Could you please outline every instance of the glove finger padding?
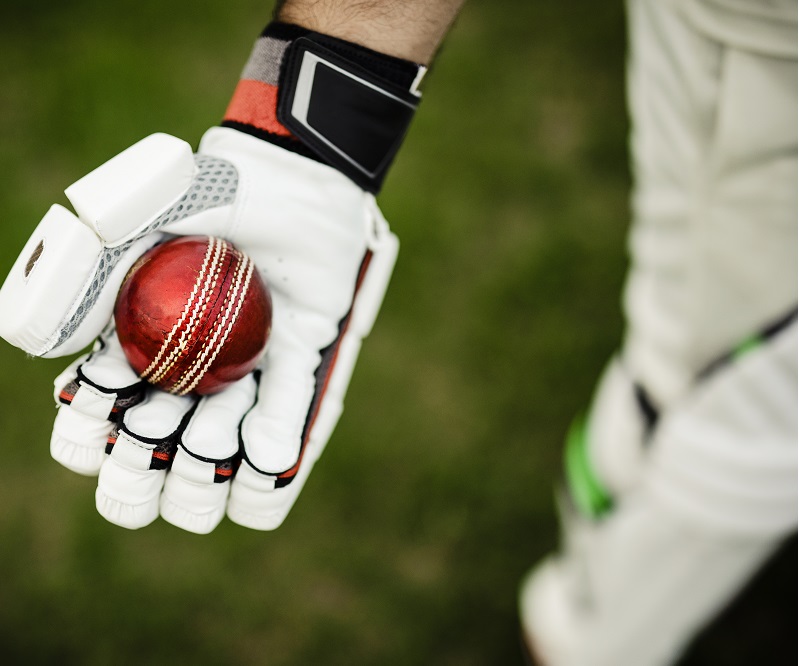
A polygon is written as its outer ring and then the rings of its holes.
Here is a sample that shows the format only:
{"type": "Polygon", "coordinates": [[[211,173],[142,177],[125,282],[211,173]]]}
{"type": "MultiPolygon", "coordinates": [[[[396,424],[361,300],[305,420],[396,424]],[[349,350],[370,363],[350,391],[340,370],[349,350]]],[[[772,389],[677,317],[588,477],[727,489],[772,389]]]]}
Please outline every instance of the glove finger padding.
{"type": "Polygon", "coordinates": [[[162,229],[190,217],[213,218],[218,230],[235,200],[238,175],[234,166],[221,160],[201,155],[192,156],[191,147],[185,141],[163,134],[154,134],[135,144],[71,185],[65,192],[77,214],[55,204],[42,220],[23,249],[0,290],[0,312],[15,314],[0,318],[0,336],[32,355],[54,357],[77,353],[94,340],[110,318],[117,292],[128,270],[138,257],[163,238],[162,229]]]}
{"type": "Polygon", "coordinates": [[[97,475],[104,460],[107,441],[115,423],[119,422],[125,410],[140,402],[146,393],[147,386],[130,367],[112,330],[98,339],[92,352],[78,359],[56,378],[54,383],[56,404],[59,408],[54,424],[50,448],[52,457],[70,470],[87,475],[97,475]]]}
{"type": "Polygon", "coordinates": [[[307,331],[317,324],[315,313],[294,311],[288,313],[281,307],[280,296],[276,296],[275,311],[278,317],[260,379],[257,402],[241,423],[243,462],[232,485],[227,515],[235,522],[254,529],[271,530],[282,524],[303,486],[314,463],[324,448],[341,414],[344,396],[364,337],[370,332],[384,295],[397,256],[398,244],[379,212],[375,211],[373,236],[357,276],[351,305],[338,323],[336,334],[328,344],[315,349],[306,343],[307,331]]]}
{"type": "Polygon", "coordinates": [[[249,375],[220,393],[202,398],[181,434],[171,470],[167,476],[160,507],[162,517],[173,525],[194,533],[205,534],[211,532],[223,518],[230,488],[230,481],[239,465],[239,428],[243,415],[252,407],[256,394],[256,380],[254,375],[249,375]]]}
{"type": "Polygon", "coordinates": [[[108,456],[100,468],[96,498],[97,511],[112,523],[135,530],[150,523],[159,515],[159,500],[167,472],[173,461],[180,437],[196,405],[196,397],[177,396],[151,388],[143,401],[127,410],[121,421],[112,431],[107,447],[108,456]]]}

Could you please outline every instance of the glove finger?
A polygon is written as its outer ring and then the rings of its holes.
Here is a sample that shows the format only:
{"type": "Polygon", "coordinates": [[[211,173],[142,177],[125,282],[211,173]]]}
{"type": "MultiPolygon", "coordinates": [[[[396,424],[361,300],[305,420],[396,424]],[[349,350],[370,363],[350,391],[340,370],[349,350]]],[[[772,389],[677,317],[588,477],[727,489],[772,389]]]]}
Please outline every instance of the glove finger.
{"type": "Polygon", "coordinates": [[[109,439],[107,449],[109,454],[100,468],[95,500],[98,512],[110,522],[131,529],[136,529],[151,523],[159,514],[159,499],[168,469],[174,456],[180,434],[192,412],[196,399],[186,396],[177,396],[151,388],[144,401],[128,409],[119,425],[115,427],[109,439]]]}
{"type": "Polygon", "coordinates": [[[223,518],[230,488],[230,481],[239,463],[239,425],[244,414],[252,407],[256,394],[256,381],[253,375],[249,375],[220,393],[203,398],[198,404],[181,436],[171,469],[167,476],[160,507],[162,517],[173,525],[194,533],[205,534],[211,532],[223,518]]]}
{"type": "Polygon", "coordinates": [[[92,352],[74,362],[56,378],[54,385],[56,402],[59,407],[54,424],[50,447],[52,457],[59,463],[75,472],[87,475],[96,475],[105,459],[106,442],[114,424],[127,408],[138,403],[144,397],[147,385],[133,371],[128,364],[115,335],[111,334],[98,340],[92,352]]]}
{"type": "MultiPolygon", "coordinates": [[[[269,350],[264,361],[257,403],[242,421],[241,431],[243,462],[233,482],[227,512],[230,519],[244,526],[264,530],[274,529],[281,524],[293,505],[315,461],[319,457],[341,414],[344,396],[364,337],[370,332],[387,287],[397,255],[398,242],[372,200],[367,216],[369,242],[348,301],[340,303],[341,290],[311,289],[311,293],[323,300],[290,298],[290,291],[282,291],[282,280],[273,291],[273,327],[269,350]],[[329,307],[339,301],[341,309],[329,307]]],[[[307,271],[289,276],[301,286],[307,271]]]]}
{"type": "MultiPolygon", "coordinates": [[[[315,461],[321,453],[343,409],[343,399],[361,345],[362,333],[350,312],[341,322],[338,335],[333,342],[319,352],[298,343],[299,336],[290,335],[291,325],[280,321],[276,323],[259,385],[257,403],[242,421],[243,462],[233,482],[227,512],[230,519],[244,526],[261,530],[275,529],[282,523],[294,503],[315,461]]],[[[304,328],[313,325],[307,318],[295,315],[293,324],[304,328]]]]}

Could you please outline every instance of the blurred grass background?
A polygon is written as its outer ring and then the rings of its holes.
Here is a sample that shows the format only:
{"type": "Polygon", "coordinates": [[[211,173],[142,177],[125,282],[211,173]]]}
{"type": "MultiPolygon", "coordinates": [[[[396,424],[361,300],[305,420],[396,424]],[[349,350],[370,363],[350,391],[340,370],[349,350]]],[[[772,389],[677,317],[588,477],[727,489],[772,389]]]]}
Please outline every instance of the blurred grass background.
{"type": "MultiPolygon", "coordinates": [[[[364,348],[340,425],[286,524],[274,533],[255,533],[225,521],[210,537],[191,536],[161,521],[134,533],[109,525],[94,512],[94,481],[68,473],[49,458],[48,441],[54,410],[50,382],[66,361],[33,360],[0,343],[0,440],[5,468],[0,485],[0,637],[5,663],[116,664],[519,664],[515,589],[526,568],[557,544],[551,486],[559,472],[561,439],[571,417],[588,403],[596,375],[621,339],[619,297],[626,261],[628,171],[623,83],[625,39],[622,2],[493,0],[468,4],[434,67],[420,112],[379,201],[402,242],[402,253],[379,323],[364,348]]],[[[38,1],[6,0],[0,6],[0,274],[5,275],[36,223],[69,183],[154,130],[173,133],[195,144],[205,129],[219,121],[255,38],[268,19],[272,3],[253,0],[225,3],[196,0],[38,1]]],[[[735,650],[720,651],[730,634],[723,634],[691,663],[738,663],[735,650]]]]}

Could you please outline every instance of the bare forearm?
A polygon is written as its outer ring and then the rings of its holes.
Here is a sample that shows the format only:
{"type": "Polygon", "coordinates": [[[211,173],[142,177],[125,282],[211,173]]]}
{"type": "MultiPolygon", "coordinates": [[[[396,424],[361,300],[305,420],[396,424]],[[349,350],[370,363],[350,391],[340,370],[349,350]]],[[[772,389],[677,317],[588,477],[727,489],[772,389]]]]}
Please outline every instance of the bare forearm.
{"type": "Polygon", "coordinates": [[[285,0],[277,4],[276,19],[286,22],[298,24],[304,27],[362,45],[386,54],[428,65],[465,0],[285,0]]]}

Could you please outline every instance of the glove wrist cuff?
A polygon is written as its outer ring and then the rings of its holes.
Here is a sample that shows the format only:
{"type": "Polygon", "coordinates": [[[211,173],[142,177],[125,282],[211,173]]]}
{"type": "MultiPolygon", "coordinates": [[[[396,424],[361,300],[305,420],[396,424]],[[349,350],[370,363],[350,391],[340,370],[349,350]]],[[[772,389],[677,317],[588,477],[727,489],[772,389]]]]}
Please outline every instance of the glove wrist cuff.
{"type": "Polygon", "coordinates": [[[365,47],[289,24],[272,22],[264,31],[256,43],[226,112],[222,125],[237,129],[338,169],[367,191],[378,192],[407,131],[420,99],[418,86],[426,70],[424,66],[373,51],[365,47]]]}

